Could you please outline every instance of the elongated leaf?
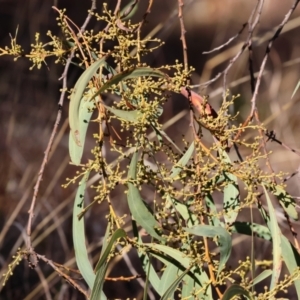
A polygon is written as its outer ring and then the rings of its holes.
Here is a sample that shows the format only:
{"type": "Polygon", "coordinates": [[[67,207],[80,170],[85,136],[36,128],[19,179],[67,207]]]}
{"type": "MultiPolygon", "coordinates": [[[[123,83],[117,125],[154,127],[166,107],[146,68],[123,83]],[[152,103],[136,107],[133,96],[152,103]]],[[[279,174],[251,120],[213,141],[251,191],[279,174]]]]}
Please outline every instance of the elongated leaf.
{"type": "Polygon", "coordinates": [[[155,77],[167,77],[167,75],[162,72],[158,70],[147,67],[141,67],[137,68],[133,68],[128,70],[126,70],[113,76],[105,83],[102,86],[96,93],[93,97],[92,99],[99,95],[100,93],[104,92],[108,89],[115,85],[124,80],[135,78],[144,77],[150,77],[148,76],[155,77]]]}
{"type": "Polygon", "coordinates": [[[114,244],[117,239],[124,237],[126,237],[126,233],[123,229],[119,228],[113,233],[113,234],[106,248],[103,252],[103,254],[100,258],[96,266],[95,270],[98,271],[99,269],[102,265],[107,259],[108,255],[109,255],[114,244]]]}
{"type": "Polygon", "coordinates": [[[257,276],[253,281],[253,285],[255,285],[260,282],[262,281],[271,275],[272,275],[272,271],[270,270],[265,270],[257,276]]]}
{"type": "Polygon", "coordinates": [[[99,269],[96,273],[96,276],[93,288],[91,294],[90,300],[103,300],[107,299],[103,291],[103,287],[105,279],[105,275],[107,270],[108,263],[106,261],[99,269]]]}
{"type": "Polygon", "coordinates": [[[139,121],[139,112],[138,110],[128,111],[118,109],[104,105],[107,110],[108,110],[115,115],[124,120],[127,121],[134,123],[138,123],[139,121]]]}
{"type": "MultiPolygon", "coordinates": [[[[166,268],[164,271],[160,281],[160,292],[161,290],[162,294],[165,294],[170,287],[176,280],[179,275],[179,273],[178,275],[179,270],[177,266],[171,263],[167,263],[166,268]]],[[[169,294],[169,298],[173,298],[173,295],[169,294]]],[[[174,292],[173,293],[174,295],[174,292]]]]}
{"type": "Polygon", "coordinates": [[[152,126],[156,133],[159,137],[158,139],[160,140],[162,136],[163,137],[170,143],[170,144],[174,146],[174,148],[180,153],[184,153],[181,150],[172,140],[162,129],[159,129],[152,125],[152,126]]]}
{"type": "Polygon", "coordinates": [[[189,297],[191,298],[188,298],[192,300],[195,298],[191,296],[194,288],[194,282],[193,278],[189,276],[185,276],[183,279],[182,286],[182,290],[181,295],[182,293],[182,298],[189,297]]]}
{"type": "Polygon", "coordinates": [[[207,195],[206,197],[205,195],[205,202],[208,209],[208,218],[210,225],[215,226],[219,226],[224,227],[223,224],[224,223],[220,221],[217,216],[218,212],[215,205],[213,198],[211,195],[207,195]]]}
{"type": "Polygon", "coordinates": [[[158,244],[152,243],[144,243],[144,247],[145,245],[153,255],[157,254],[158,253],[152,250],[156,250],[164,254],[169,256],[179,263],[180,265],[184,267],[184,269],[189,268],[191,264],[191,258],[188,257],[183,253],[178,250],[165,245],[158,244]]]}
{"type": "MultiPolygon", "coordinates": [[[[81,126],[79,116],[80,109],[80,105],[83,95],[83,94],[86,89],[88,84],[91,79],[96,73],[100,66],[104,64],[107,57],[104,57],[93,63],[93,64],[85,70],[76,83],[71,95],[70,99],[69,114],[69,118],[71,133],[73,138],[75,142],[79,147],[83,147],[83,142],[81,139],[81,126]]],[[[96,97],[93,97],[89,100],[91,101],[96,97]]]]}
{"type": "MultiPolygon", "coordinates": [[[[140,252],[138,248],[138,255],[141,261],[143,270],[147,275],[149,281],[153,287],[160,296],[162,295],[162,291],[160,289],[160,279],[157,274],[157,273],[151,263],[147,253],[143,252],[140,252]]],[[[137,226],[135,220],[132,220],[133,232],[134,236],[137,240],[140,245],[143,245],[143,242],[139,234],[137,226]]]]}
{"type": "Polygon", "coordinates": [[[177,163],[178,164],[174,165],[171,171],[170,177],[173,178],[175,178],[182,170],[187,164],[189,161],[194,151],[195,147],[195,146],[194,142],[192,142],[188,149],[185,153],[180,159],[177,163]]]}
{"type": "Polygon", "coordinates": [[[173,299],[173,296],[179,284],[183,279],[185,275],[189,272],[189,269],[187,269],[174,281],[173,282],[162,297],[161,299],[164,300],[173,299]]]}
{"type": "MultiPolygon", "coordinates": [[[[161,241],[165,241],[157,232],[155,228],[159,228],[159,224],[156,220],[154,216],[150,212],[143,201],[140,195],[138,188],[133,185],[135,184],[128,182],[128,189],[127,198],[130,211],[133,217],[139,225],[143,227],[151,236],[161,241]]],[[[135,152],[132,158],[129,170],[128,177],[132,179],[136,179],[136,173],[138,154],[139,153],[135,152]]]]}
{"type": "Polygon", "coordinates": [[[159,143],[160,148],[161,147],[163,143],[163,139],[161,134],[159,130],[152,124],[151,126],[153,129],[155,133],[159,143]]]}
{"type": "Polygon", "coordinates": [[[270,286],[270,290],[274,288],[277,285],[281,271],[282,264],[281,259],[282,252],[281,243],[281,237],[282,235],[277,222],[276,215],[274,208],[270,199],[267,191],[264,185],[263,186],[267,201],[269,214],[270,217],[265,219],[270,230],[272,236],[273,256],[273,269],[271,282],[270,286]]]}
{"type": "MultiPolygon", "coordinates": [[[[240,206],[240,194],[238,185],[238,181],[236,176],[227,172],[223,173],[225,181],[229,183],[224,187],[224,194],[223,207],[225,212],[224,216],[225,222],[230,224],[234,222],[236,220],[240,206]]],[[[222,149],[219,150],[220,155],[225,162],[231,165],[231,161],[227,153],[222,149]]]]}
{"type": "MultiPolygon", "coordinates": [[[[95,269],[96,271],[96,277],[92,291],[91,296],[91,300],[105,299],[103,298],[104,296],[106,300],[106,297],[103,292],[103,287],[105,280],[105,275],[107,270],[108,264],[108,263],[107,259],[116,240],[123,237],[126,237],[126,232],[122,229],[117,229],[112,236],[109,242],[110,243],[105,242],[102,249],[101,254],[102,254],[97,264],[95,269]]],[[[109,229],[106,231],[109,232],[109,229]]]]}
{"type": "Polygon", "coordinates": [[[111,229],[111,221],[109,221],[107,226],[105,234],[103,238],[102,248],[101,251],[99,259],[103,256],[105,250],[107,249],[108,245],[108,241],[111,229]]]}
{"type": "MultiPolygon", "coordinates": [[[[298,252],[289,241],[286,237],[282,235],[281,238],[282,256],[285,263],[290,274],[292,274],[297,271],[299,272],[300,262],[300,256],[298,252]]],[[[298,279],[294,281],[295,288],[297,293],[298,299],[300,299],[300,279],[298,279]]]]}
{"type": "Polygon", "coordinates": [[[76,262],[79,270],[85,280],[90,288],[91,290],[94,284],[95,276],[92,266],[89,260],[86,245],[85,239],[84,216],[79,221],[78,216],[82,209],[84,195],[86,187],[86,182],[89,176],[89,171],[81,181],[77,191],[73,209],[73,239],[75,254],[76,262]]]}
{"type": "Polygon", "coordinates": [[[266,240],[269,241],[272,239],[269,228],[268,228],[265,226],[259,224],[246,222],[234,222],[231,227],[232,231],[237,233],[244,234],[251,236],[253,233],[253,235],[266,240]]]}
{"type": "Polygon", "coordinates": [[[254,299],[247,290],[246,290],[242,287],[238,285],[234,284],[227,289],[223,296],[222,300],[229,300],[236,296],[242,295],[249,299],[249,300],[254,299]]]}
{"type": "Polygon", "coordinates": [[[288,216],[295,220],[298,220],[298,214],[296,210],[296,203],[294,199],[284,190],[284,188],[278,185],[277,185],[274,187],[266,186],[271,189],[270,190],[277,198],[278,199],[281,206],[284,209],[288,216]]]}
{"type": "Polygon", "coordinates": [[[136,12],[138,7],[139,0],[132,0],[121,10],[120,15],[121,20],[127,20],[131,18],[136,12]]]}
{"type": "Polygon", "coordinates": [[[81,99],[79,107],[79,136],[81,143],[82,141],[82,146],[79,146],[75,141],[72,134],[72,131],[70,131],[69,138],[69,152],[71,160],[74,164],[78,165],[80,164],[84,148],[84,146],[86,134],[90,119],[92,115],[94,108],[93,102],[89,101],[89,99],[93,96],[94,88],[93,88],[88,91],[88,93],[81,99]]]}
{"type": "Polygon", "coordinates": [[[189,201],[187,201],[184,203],[182,203],[173,198],[168,194],[166,198],[167,202],[173,204],[174,208],[178,211],[181,216],[185,221],[188,227],[191,227],[199,224],[199,220],[198,216],[197,216],[190,211],[189,206],[189,201]]]}
{"type": "Polygon", "coordinates": [[[227,184],[224,188],[224,194],[223,207],[225,212],[224,217],[225,221],[229,224],[233,223],[236,219],[239,211],[238,211],[240,207],[240,194],[238,185],[237,181],[237,177],[233,175],[228,173],[224,173],[225,180],[231,183],[227,184]]]}
{"type": "MultiPolygon", "coordinates": [[[[144,243],[144,247],[145,245],[155,258],[161,260],[165,265],[168,262],[173,262],[177,267],[182,269],[182,271],[191,267],[192,262],[190,258],[186,257],[186,255],[177,250],[167,246],[158,244],[150,243],[144,243]]],[[[197,295],[200,299],[209,300],[213,299],[212,296],[212,291],[209,279],[205,271],[204,271],[199,268],[193,267],[190,272],[185,276],[192,276],[192,279],[195,283],[195,288],[202,291],[197,291],[197,295]]]]}
{"type": "MultiPolygon", "coordinates": [[[[107,269],[107,263],[105,262],[99,269],[96,273],[96,276],[91,294],[91,300],[106,299],[106,297],[104,293],[103,292],[103,287],[105,274],[107,269]]],[[[100,257],[99,259],[102,257],[108,245],[108,239],[110,232],[111,223],[109,221],[108,223],[103,241],[100,257]]]]}
{"type": "Polygon", "coordinates": [[[198,225],[191,228],[185,228],[186,231],[190,233],[195,235],[209,237],[211,238],[218,237],[218,244],[220,248],[220,262],[218,270],[218,275],[225,265],[230,255],[232,247],[231,238],[231,237],[227,231],[222,227],[217,227],[209,225],[198,225]]]}

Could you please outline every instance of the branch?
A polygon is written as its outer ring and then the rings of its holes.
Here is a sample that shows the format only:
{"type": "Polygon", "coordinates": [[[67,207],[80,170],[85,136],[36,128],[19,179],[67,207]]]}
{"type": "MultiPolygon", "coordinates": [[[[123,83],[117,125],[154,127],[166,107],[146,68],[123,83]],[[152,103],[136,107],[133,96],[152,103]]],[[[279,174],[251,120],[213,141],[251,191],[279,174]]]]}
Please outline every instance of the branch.
{"type": "Polygon", "coordinates": [[[248,24],[249,29],[247,38],[239,52],[232,58],[227,66],[222,72],[218,73],[215,77],[210,80],[199,85],[197,86],[202,87],[206,87],[217,80],[223,75],[224,76],[223,89],[223,93],[227,92],[226,91],[226,78],[227,74],[233,65],[243,53],[246,48],[249,47],[251,39],[252,39],[253,32],[259,21],[264,2],[264,0],[259,0],[257,4],[253,10],[250,16],[249,21],[245,24],[248,24]],[[255,17],[254,21],[252,21],[254,17],[255,15],[255,17]]]}
{"type": "Polygon", "coordinates": [[[178,16],[180,23],[181,32],[181,36],[180,38],[182,42],[183,54],[184,64],[184,68],[187,73],[188,71],[188,60],[187,49],[187,45],[185,37],[186,31],[184,26],[183,17],[183,7],[184,5],[183,0],[178,0],[178,16]]]}
{"type": "MultiPolygon", "coordinates": [[[[252,120],[256,110],[256,104],[258,93],[258,92],[263,74],[265,70],[266,63],[270,52],[274,41],[279,37],[280,33],[285,25],[286,25],[289,19],[296,8],[300,1],[300,0],[295,0],[294,4],[292,6],[286,15],[273,36],[269,41],[269,42],[266,49],[264,58],[261,64],[257,79],[257,80],[254,91],[251,101],[252,105],[251,106],[251,110],[249,115],[244,123],[242,127],[243,127],[247,126],[250,121],[252,120]]],[[[236,135],[233,140],[236,141],[240,136],[242,132],[241,129],[236,135]]]]}
{"type": "Polygon", "coordinates": [[[219,46],[214,48],[214,49],[207,51],[203,51],[202,54],[210,54],[217,51],[222,49],[226,46],[228,45],[238,37],[244,30],[248,23],[248,22],[244,24],[243,24],[241,29],[237,34],[230,38],[229,39],[228,41],[219,46]]]}
{"type": "Polygon", "coordinates": [[[272,38],[270,39],[266,49],[265,55],[260,68],[257,80],[255,87],[254,93],[251,100],[252,105],[251,110],[251,112],[249,116],[250,120],[253,118],[254,112],[256,108],[256,101],[261,81],[262,75],[264,71],[267,60],[272,47],[274,41],[279,37],[280,33],[287,22],[296,8],[300,0],[295,0],[294,4],[292,6],[289,11],[285,16],[272,38]]]}

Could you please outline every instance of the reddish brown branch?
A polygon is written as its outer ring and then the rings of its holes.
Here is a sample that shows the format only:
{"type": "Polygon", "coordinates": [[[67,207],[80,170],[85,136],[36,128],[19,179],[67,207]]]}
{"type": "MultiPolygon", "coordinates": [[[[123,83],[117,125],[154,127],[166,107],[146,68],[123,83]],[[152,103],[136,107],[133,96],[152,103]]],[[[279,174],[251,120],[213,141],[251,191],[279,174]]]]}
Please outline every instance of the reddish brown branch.
{"type": "Polygon", "coordinates": [[[185,37],[186,31],[184,26],[183,17],[183,7],[184,5],[183,0],[178,0],[178,16],[180,24],[181,32],[181,36],[180,38],[182,42],[183,53],[184,67],[184,68],[187,73],[188,69],[188,60],[187,49],[187,45],[185,37]]]}
{"type": "Polygon", "coordinates": [[[45,256],[38,254],[36,254],[38,259],[41,260],[42,260],[53,268],[55,272],[56,272],[61,276],[74,287],[80,291],[80,292],[86,296],[86,298],[89,298],[89,295],[87,291],[85,290],[78,284],[69,276],[63,272],[56,266],[54,262],[49,259],[48,260],[45,256]]]}

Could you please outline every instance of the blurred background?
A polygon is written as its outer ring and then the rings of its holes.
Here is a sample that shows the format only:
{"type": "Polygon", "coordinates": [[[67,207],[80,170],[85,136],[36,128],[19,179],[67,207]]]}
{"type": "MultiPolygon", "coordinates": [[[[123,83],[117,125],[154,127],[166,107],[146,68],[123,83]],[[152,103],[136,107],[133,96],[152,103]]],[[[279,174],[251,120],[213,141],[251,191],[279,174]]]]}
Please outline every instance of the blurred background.
{"type": "MultiPolygon", "coordinates": [[[[18,248],[24,245],[24,233],[28,218],[28,211],[37,175],[57,113],[57,105],[62,84],[58,79],[64,69],[50,58],[40,70],[29,70],[31,64],[26,58],[19,58],[15,63],[10,56],[0,56],[0,252],[0,271],[2,275],[18,248]]],[[[229,45],[210,54],[202,54],[220,45],[239,32],[247,21],[257,1],[223,0],[185,0],[184,15],[189,62],[195,69],[191,83],[195,85],[208,81],[225,69],[229,62],[241,48],[248,34],[247,28],[229,45]]],[[[33,237],[35,250],[56,262],[75,268],[71,228],[71,217],[75,185],[64,190],[61,186],[67,177],[74,176],[75,168],[69,164],[68,147],[68,99],[65,99],[62,119],[40,189],[33,227],[33,237]]],[[[300,77],[300,8],[298,7],[274,44],[267,63],[257,101],[260,118],[269,130],[274,130],[278,139],[293,148],[300,149],[299,133],[300,115],[300,90],[290,99],[300,77]]],[[[28,52],[36,32],[40,32],[41,41],[47,42],[46,32],[50,30],[60,37],[60,29],[56,24],[57,13],[51,7],[66,8],[68,17],[81,27],[92,1],[46,0],[0,0],[0,48],[10,44],[10,34],[14,37],[18,27],[17,42],[28,52]]],[[[23,260],[0,293],[0,299],[83,299],[82,295],[54,273],[49,266],[41,262],[36,271],[30,269],[23,260]]],[[[161,27],[155,35],[165,41],[165,45],[148,57],[148,63],[154,67],[174,63],[176,59],[183,60],[179,21],[177,17],[177,0],[162,1],[154,0],[153,8],[143,31],[144,36],[157,26],[161,27]]],[[[254,72],[258,72],[266,50],[267,42],[290,8],[294,1],[266,0],[259,24],[254,34],[253,51],[254,72]]],[[[229,71],[227,78],[230,94],[241,95],[236,101],[233,110],[240,112],[238,119],[240,123],[249,115],[251,94],[248,60],[249,56],[247,49],[229,71]]],[[[162,118],[163,124],[179,113],[178,120],[168,130],[168,134],[175,138],[189,131],[188,103],[179,95],[173,95],[162,118]]],[[[99,206],[91,214],[86,226],[92,255],[97,260],[102,237],[105,231],[104,218],[107,208],[99,206]]],[[[268,149],[273,151],[270,157],[274,170],[287,172],[287,176],[297,170],[300,164],[299,156],[274,143],[268,142],[268,149]]],[[[117,290],[114,283],[107,283],[104,288],[109,298],[141,297],[138,281],[121,283],[117,290]]],[[[210,97],[210,102],[216,111],[222,100],[223,76],[205,88],[195,90],[210,97]]],[[[299,180],[295,175],[287,183],[287,192],[296,197],[300,197],[299,180]]],[[[116,263],[110,275],[132,275],[123,261],[116,263]]],[[[149,2],[142,0],[133,21],[137,22],[141,19],[149,2]]],[[[70,68],[68,87],[72,87],[80,74],[75,68],[70,68]]],[[[242,257],[247,254],[240,241],[236,241],[236,254],[242,257]]],[[[102,29],[93,20],[87,28],[102,29]]],[[[262,253],[269,253],[268,245],[260,245],[262,253]]],[[[109,7],[113,10],[117,1],[108,1],[109,7]]],[[[101,13],[102,1],[97,1],[97,11],[101,13]]],[[[287,229],[280,211],[277,216],[282,219],[282,226],[287,229]]],[[[125,205],[120,205],[120,210],[126,210],[125,205]]]]}

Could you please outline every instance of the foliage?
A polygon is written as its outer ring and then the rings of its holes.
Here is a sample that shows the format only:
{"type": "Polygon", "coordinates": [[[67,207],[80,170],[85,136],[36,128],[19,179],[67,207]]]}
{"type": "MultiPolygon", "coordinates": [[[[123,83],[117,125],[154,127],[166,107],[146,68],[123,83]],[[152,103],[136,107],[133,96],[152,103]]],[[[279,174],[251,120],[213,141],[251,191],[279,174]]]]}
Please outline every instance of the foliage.
{"type": "MultiPolygon", "coordinates": [[[[261,164],[267,163],[269,154],[265,147],[265,127],[258,122],[237,123],[237,116],[230,113],[230,108],[238,96],[229,97],[229,92],[225,93],[217,112],[212,109],[206,98],[198,98],[190,89],[190,77],[193,70],[177,60],[173,66],[168,65],[154,68],[147,63],[146,55],[161,46],[164,42],[152,37],[141,38],[141,28],[144,20],[134,24],[128,16],[138,2],[132,0],[130,6],[114,14],[104,4],[102,15],[90,12],[97,21],[106,23],[103,31],[85,30],[82,34],[66,15],[64,10],[59,11],[58,23],[64,35],[64,42],[48,31],[51,41],[43,45],[38,34],[28,56],[34,67],[40,68],[51,55],[60,63],[65,64],[71,51],[75,56],[74,65],[84,70],[70,93],[69,120],[70,125],[69,148],[71,162],[78,167],[75,177],[67,180],[66,187],[73,183],[79,183],[73,210],[73,239],[77,266],[91,292],[85,291],[90,299],[106,299],[104,286],[108,267],[114,257],[134,250],[138,255],[146,277],[144,300],[151,286],[161,299],[212,299],[216,297],[224,299],[240,299],[240,294],[249,299],[272,299],[293,284],[300,298],[299,248],[282,235],[270,195],[277,197],[279,204],[288,218],[298,219],[295,201],[286,191],[283,182],[284,174],[262,169],[261,164]],[[174,141],[168,136],[160,122],[166,102],[176,93],[182,93],[190,103],[190,125],[182,141],[174,141]],[[98,205],[108,206],[107,227],[98,263],[94,267],[89,258],[84,223],[88,221],[87,212],[98,205]],[[258,261],[253,251],[241,261],[235,261],[232,252],[234,248],[232,241],[235,234],[251,236],[252,240],[263,239],[270,243],[273,254],[272,261],[258,261]],[[111,202],[111,197],[121,185],[126,192],[118,201],[127,203],[130,214],[121,213],[111,202]],[[258,209],[264,224],[255,224],[251,218],[239,222],[240,211],[258,209]],[[90,122],[98,123],[98,130],[93,133],[94,147],[88,156],[84,150],[87,139],[91,139],[88,129],[90,122]],[[263,291],[256,290],[256,285],[264,279],[270,286],[263,291]],[[90,204],[85,203],[86,189],[95,196],[90,204]],[[281,280],[282,262],[286,265],[289,273],[281,280]],[[250,132],[256,136],[252,141],[246,141],[245,136],[250,132]],[[115,95],[113,103],[106,100],[115,95]],[[96,178],[91,186],[89,179],[96,178]],[[232,269],[228,261],[234,262],[232,269]]],[[[11,55],[17,58],[25,53],[14,37],[10,48],[1,49],[1,53],[11,55]]],[[[19,254],[13,265],[23,256],[29,255],[24,248],[19,254]]]]}

